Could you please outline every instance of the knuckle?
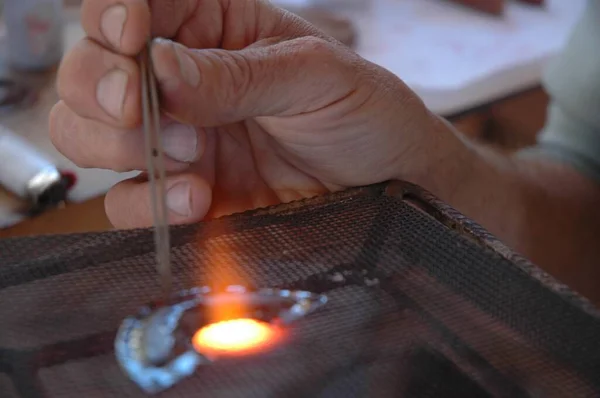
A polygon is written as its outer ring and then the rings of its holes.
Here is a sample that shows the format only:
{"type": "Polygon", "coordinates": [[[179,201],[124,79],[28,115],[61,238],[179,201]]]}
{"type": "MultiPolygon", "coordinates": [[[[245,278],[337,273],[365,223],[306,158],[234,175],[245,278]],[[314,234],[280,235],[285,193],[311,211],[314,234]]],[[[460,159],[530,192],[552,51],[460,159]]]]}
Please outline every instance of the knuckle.
{"type": "Polygon", "coordinates": [[[125,153],[122,150],[118,153],[112,152],[112,156],[108,156],[106,160],[106,167],[111,170],[118,173],[125,173],[129,172],[134,169],[127,164],[131,162],[132,154],[130,153],[125,153]]]}
{"type": "Polygon", "coordinates": [[[311,57],[329,57],[336,58],[336,54],[338,50],[338,46],[331,42],[322,38],[314,36],[307,36],[302,38],[297,41],[297,50],[300,54],[299,55],[311,57]]]}
{"type": "Polygon", "coordinates": [[[307,70],[318,70],[323,74],[329,74],[336,82],[340,82],[348,83],[348,79],[353,80],[356,74],[356,61],[352,58],[352,54],[338,44],[319,37],[311,36],[307,36],[297,40],[294,44],[296,54],[292,54],[296,59],[301,60],[302,64],[300,67],[307,70]]]}
{"type": "Polygon", "coordinates": [[[106,193],[104,202],[105,212],[109,220],[114,227],[124,229],[140,227],[144,227],[149,225],[150,209],[148,201],[141,195],[143,192],[140,185],[133,179],[125,180],[116,184],[106,193]]]}
{"type": "Polygon", "coordinates": [[[114,227],[121,228],[127,227],[129,221],[126,216],[131,213],[123,209],[127,207],[126,202],[123,200],[128,196],[123,193],[126,188],[123,182],[116,184],[107,191],[104,201],[105,213],[110,222],[114,227]]]}
{"type": "Polygon", "coordinates": [[[59,98],[64,100],[75,99],[80,91],[81,84],[78,81],[82,74],[82,71],[89,70],[86,66],[86,61],[89,57],[91,48],[90,49],[91,44],[88,39],[82,39],[66,54],[62,61],[58,70],[56,83],[59,98]]]}
{"type": "Polygon", "coordinates": [[[78,139],[79,129],[77,121],[63,102],[59,102],[51,110],[49,118],[49,133],[50,139],[55,148],[63,155],[71,161],[78,167],[83,168],[88,168],[92,166],[86,163],[86,158],[78,147],[78,139]]]}
{"type": "Polygon", "coordinates": [[[51,142],[58,151],[75,165],[81,169],[98,168],[105,168],[120,172],[127,172],[132,170],[127,166],[131,161],[132,157],[120,140],[109,132],[99,131],[100,127],[94,123],[81,119],[61,101],[52,108],[49,115],[49,134],[51,142]],[[96,141],[103,135],[101,142],[96,141]]]}
{"type": "Polygon", "coordinates": [[[85,156],[78,155],[77,152],[71,152],[76,154],[68,154],[62,153],[76,166],[81,169],[87,169],[94,168],[94,166],[89,162],[85,156]]]}
{"type": "Polygon", "coordinates": [[[52,144],[56,147],[60,145],[61,138],[60,131],[61,130],[60,126],[61,114],[64,110],[62,109],[63,107],[62,102],[58,102],[58,103],[54,105],[50,111],[49,116],[48,122],[49,130],[49,136],[52,144]]]}
{"type": "Polygon", "coordinates": [[[125,227],[124,220],[121,216],[121,211],[120,207],[122,207],[121,201],[119,199],[119,192],[120,190],[118,184],[109,189],[105,196],[104,203],[105,213],[109,221],[114,227],[118,228],[125,227]]]}
{"type": "Polygon", "coordinates": [[[129,140],[129,135],[134,132],[127,131],[116,134],[109,132],[97,132],[107,137],[103,141],[103,146],[99,146],[88,145],[88,151],[95,151],[95,167],[105,168],[120,173],[125,173],[132,170],[132,165],[137,159],[136,155],[131,153],[131,147],[129,140]]]}
{"type": "Polygon", "coordinates": [[[308,36],[296,40],[294,44],[296,54],[291,54],[303,64],[295,66],[298,68],[318,72],[320,76],[327,76],[331,79],[324,84],[331,86],[333,91],[336,91],[336,87],[345,89],[356,87],[360,78],[364,66],[359,57],[340,44],[320,37],[308,36]]]}

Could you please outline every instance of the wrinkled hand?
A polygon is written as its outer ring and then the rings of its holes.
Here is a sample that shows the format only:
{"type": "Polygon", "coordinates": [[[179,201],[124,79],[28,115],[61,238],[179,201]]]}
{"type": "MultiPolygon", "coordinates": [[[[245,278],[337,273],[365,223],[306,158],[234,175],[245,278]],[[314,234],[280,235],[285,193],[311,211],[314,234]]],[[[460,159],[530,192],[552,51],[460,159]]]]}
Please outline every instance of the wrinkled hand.
{"type": "MultiPolygon", "coordinates": [[[[387,71],[364,60],[305,21],[264,1],[255,0],[84,0],[81,20],[87,35],[65,58],[59,70],[58,89],[61,100],[53,109],[50,124],[51,138],[58,149],[79,166],[125,171],[145,169],[141,126],[140,73],[136,59],[149,37],[165,37],[154,41],[152,51],[161,97],[164,144],[168,158],[168,202],[171,223],[186,223],[344,188],[410,176],[423,167],[424,147],[431,144],[436,119],[401,81],[387,71]]],[[[142,174],[137,178],[122,182],[111,189],[106,198],[107,214],[114,225],[121,228],[148,226],[152,223],[147,181],[142,174]]]]}

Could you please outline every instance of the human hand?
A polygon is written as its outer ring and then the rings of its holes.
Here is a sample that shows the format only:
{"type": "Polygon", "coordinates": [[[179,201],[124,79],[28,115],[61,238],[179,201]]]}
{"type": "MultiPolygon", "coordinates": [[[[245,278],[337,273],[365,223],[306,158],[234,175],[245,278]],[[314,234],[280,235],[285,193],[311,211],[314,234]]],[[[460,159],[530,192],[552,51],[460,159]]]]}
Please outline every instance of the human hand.
{"type": "MultiPolygon", "coordinates": [[[[141,115],[139,68],[135,58],[150,37],[164,37],[153,42],[152,52],[161,98],[164,144],[169,175],[167,200],[171,223],[184,223],[311,196],[342,188],[413,176],[427,171],[425,146],[436,146],[436,128],[440,121],[429,113],[418,97],[391,73],[365,60],[294,15],[260,0],[83,0],[82,23],[87,35],[63,60],[58,75],[58,89],[61,100],[52,110],[50,124],[51,139],[58,149],[79,166],[125,171],[145,169],[141,115]]],[[[106,210],[111,223],[120,228],[149,226],[152,222],[148,183],[144,175],[115,185],[106,196],[106,210]]]]}

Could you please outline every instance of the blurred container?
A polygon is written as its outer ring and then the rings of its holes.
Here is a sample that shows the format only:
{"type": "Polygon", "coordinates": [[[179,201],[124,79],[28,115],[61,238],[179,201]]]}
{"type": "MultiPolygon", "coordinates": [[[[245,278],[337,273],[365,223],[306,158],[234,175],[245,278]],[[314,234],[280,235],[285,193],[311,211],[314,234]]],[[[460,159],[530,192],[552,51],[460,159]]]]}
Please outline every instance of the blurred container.
{"type": "Polygon", "coordinates": [[[21,70],[34,71],[41,71],[53,68],[60,62],[63,54],[63,0],[4,0],[3,18],[6,26],[8,51],[8,62],[11,67],[21,70]]]}

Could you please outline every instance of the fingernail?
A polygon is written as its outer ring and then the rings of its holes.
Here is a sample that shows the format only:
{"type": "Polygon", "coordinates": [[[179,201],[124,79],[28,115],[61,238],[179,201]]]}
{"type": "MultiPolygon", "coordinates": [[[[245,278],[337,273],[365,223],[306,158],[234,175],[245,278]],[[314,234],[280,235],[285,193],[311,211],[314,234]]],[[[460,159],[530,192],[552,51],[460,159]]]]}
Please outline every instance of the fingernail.
{"type": "Polygon", "coordinates": [[[127,8],[123,5],[118,4],[111,7],[104,11],[102,15],[100,28],[102,33],[108,42],[116,48],[120,48],[121,37],[127,17],[127,8]]]}
{"type": "Polygon", "coordinates": [[[175,44],[174,47],[177,58],[179,65],[181,75],[184,81],[190,86],[195,87],[199,84],[200,80],[200,73],[197,66],[195,62],[191,57],[191,56],[185,53],[185,49],[182,45],[175,44]]]}
{"type": "Polygon", "coordinates": [[[198,136],[194,127],[175,123],[164,128],[162,133],[163,145],[163,149],[168,156],[175,160],[183,162],[191,162],[197,159],[198,152],[198,136]]]}
{"type": "Polygon", "coordinates": [[[186,182],[179,182],[169,188],[167,192],[167,196],[166,200],[167,206],[171,211],[181,216],[188,217],[191,215],[191,195],[190,184],[186,182]]]}
{"type": "Polygon", "coordinates": [[[96,93],[98,102],[103,109],[110,115],[118,119],[121,118],[126,93],[126,89],[128,81],[128,75],[125,71],[118,69],[114,69],[106,74],[98,83],[96,93]]]}

